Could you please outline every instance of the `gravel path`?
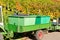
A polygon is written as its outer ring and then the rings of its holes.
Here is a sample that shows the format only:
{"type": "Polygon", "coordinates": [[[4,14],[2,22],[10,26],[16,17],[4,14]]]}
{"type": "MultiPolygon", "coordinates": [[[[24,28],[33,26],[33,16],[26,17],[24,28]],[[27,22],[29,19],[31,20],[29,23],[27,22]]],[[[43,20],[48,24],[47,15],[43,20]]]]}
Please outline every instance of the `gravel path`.
{"type": "Polygon", "coordinates": [[[60,32],[53,32],[51,33],[45,34],[42,40],[60,40],[60,32]]]}

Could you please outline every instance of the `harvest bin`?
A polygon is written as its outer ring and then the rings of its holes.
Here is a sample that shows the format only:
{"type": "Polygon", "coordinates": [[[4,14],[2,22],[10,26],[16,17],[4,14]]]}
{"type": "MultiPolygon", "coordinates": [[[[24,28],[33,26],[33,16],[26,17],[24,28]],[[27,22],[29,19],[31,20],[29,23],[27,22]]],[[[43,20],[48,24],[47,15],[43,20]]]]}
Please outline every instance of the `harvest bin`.
{"type": "Polygon", "coordinates": [[[50,19],[50,16],[38,16],[37,15],[35,24],[44,24],[49,23],[50,19]]]}
{"type": "Polygon", "coordinates": [[[49,23],[50,17],[48,16],[40,16],[34,15],[30,15],[28,16],[9,16],[8,19],[8,23],[6,27],[5,26],[6,30],[7,30],[15,32],[20,32],[21,33],[31,31],[40,29],[49,28],[49,23]],[[38,24],[38,25],[37,26],[37,24],[38,24]]]}
{"type": "Polygon", "coordinates": [[[9,16],[8,21],[9,19],[9,24],[15,25],[24,26],[35,25],[35,23],[36,15],[32,15],[28,16],[9,16]]]}

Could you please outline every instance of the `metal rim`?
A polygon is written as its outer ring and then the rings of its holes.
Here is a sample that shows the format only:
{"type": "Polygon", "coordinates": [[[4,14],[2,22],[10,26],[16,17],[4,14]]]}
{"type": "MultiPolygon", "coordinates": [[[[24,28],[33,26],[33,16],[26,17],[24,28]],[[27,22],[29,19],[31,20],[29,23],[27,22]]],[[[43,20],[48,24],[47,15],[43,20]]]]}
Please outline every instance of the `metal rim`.
{"type": "Polygon", "coordinates": [[[42,30],[38,30],[35,35],[35,36],[37,40],[41,40],[42,39],[44,35],[43,36],[43,31],[42,30]]]}
{"type": "Polygon", "coordinates": [[[40,40],[41,38],[42,40],[43,34],[42,32],[39,32],[38,35],[37,35],[40,40]]]}

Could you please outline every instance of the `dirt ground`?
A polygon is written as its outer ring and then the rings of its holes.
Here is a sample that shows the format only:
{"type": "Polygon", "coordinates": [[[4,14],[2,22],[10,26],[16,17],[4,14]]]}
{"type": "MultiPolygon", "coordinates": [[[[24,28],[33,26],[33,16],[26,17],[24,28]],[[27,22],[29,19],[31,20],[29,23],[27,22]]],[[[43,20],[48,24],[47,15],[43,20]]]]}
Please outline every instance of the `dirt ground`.
{"type": "Polygon", "coordinates": [[[60,40],[60,32],[53,32],[51,33],[45,34],[42,40],[60,40]]]}

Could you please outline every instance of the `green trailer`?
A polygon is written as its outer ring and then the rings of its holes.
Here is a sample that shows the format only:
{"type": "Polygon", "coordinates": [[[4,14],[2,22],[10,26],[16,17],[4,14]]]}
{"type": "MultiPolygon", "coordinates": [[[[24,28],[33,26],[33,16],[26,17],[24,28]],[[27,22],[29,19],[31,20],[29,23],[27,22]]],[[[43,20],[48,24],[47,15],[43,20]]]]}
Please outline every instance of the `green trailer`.
{"type": "Polygon", "coordinates": [[[5,27],[6,29],[7,30],[15,32],[21,32],[19,33],[30,31],[40,29],[49,28],[50,22],[49,24],[50,18],[49,16],[39,16],[39,17],[35,15],[31,15],[33,16],[9,16],[8,19],[8,23],[5,27]],[[47,21],[47,19],[48,19],[48,20],[47,21]],[[13,30],[13,28],[14,28],[14,29],[13,30]]]}
{"type": "MultiPolygon", "coordinates": [[[[42,30],[44,29],[48,30],[46,29],[49,29],[50,25],[50,16],[44,16],[34,15],[24,16],[20,16],[16,15],[18,16],[8,16],[8,23],[4,25],[5,27],[4,28],[6,31],[7,35],[6,36],[10,38],[14,36],[15,38],[14,33],[18,33],[23,35],[27,34],[27,33],[31,35],[31,34],[35,35],[36,39],[38,39],[38,40],[42,38],[43,37],[43,33],[42,30]]],[[[20,36],[21,36],[21,35],[20,34],[20,36]]]]}

